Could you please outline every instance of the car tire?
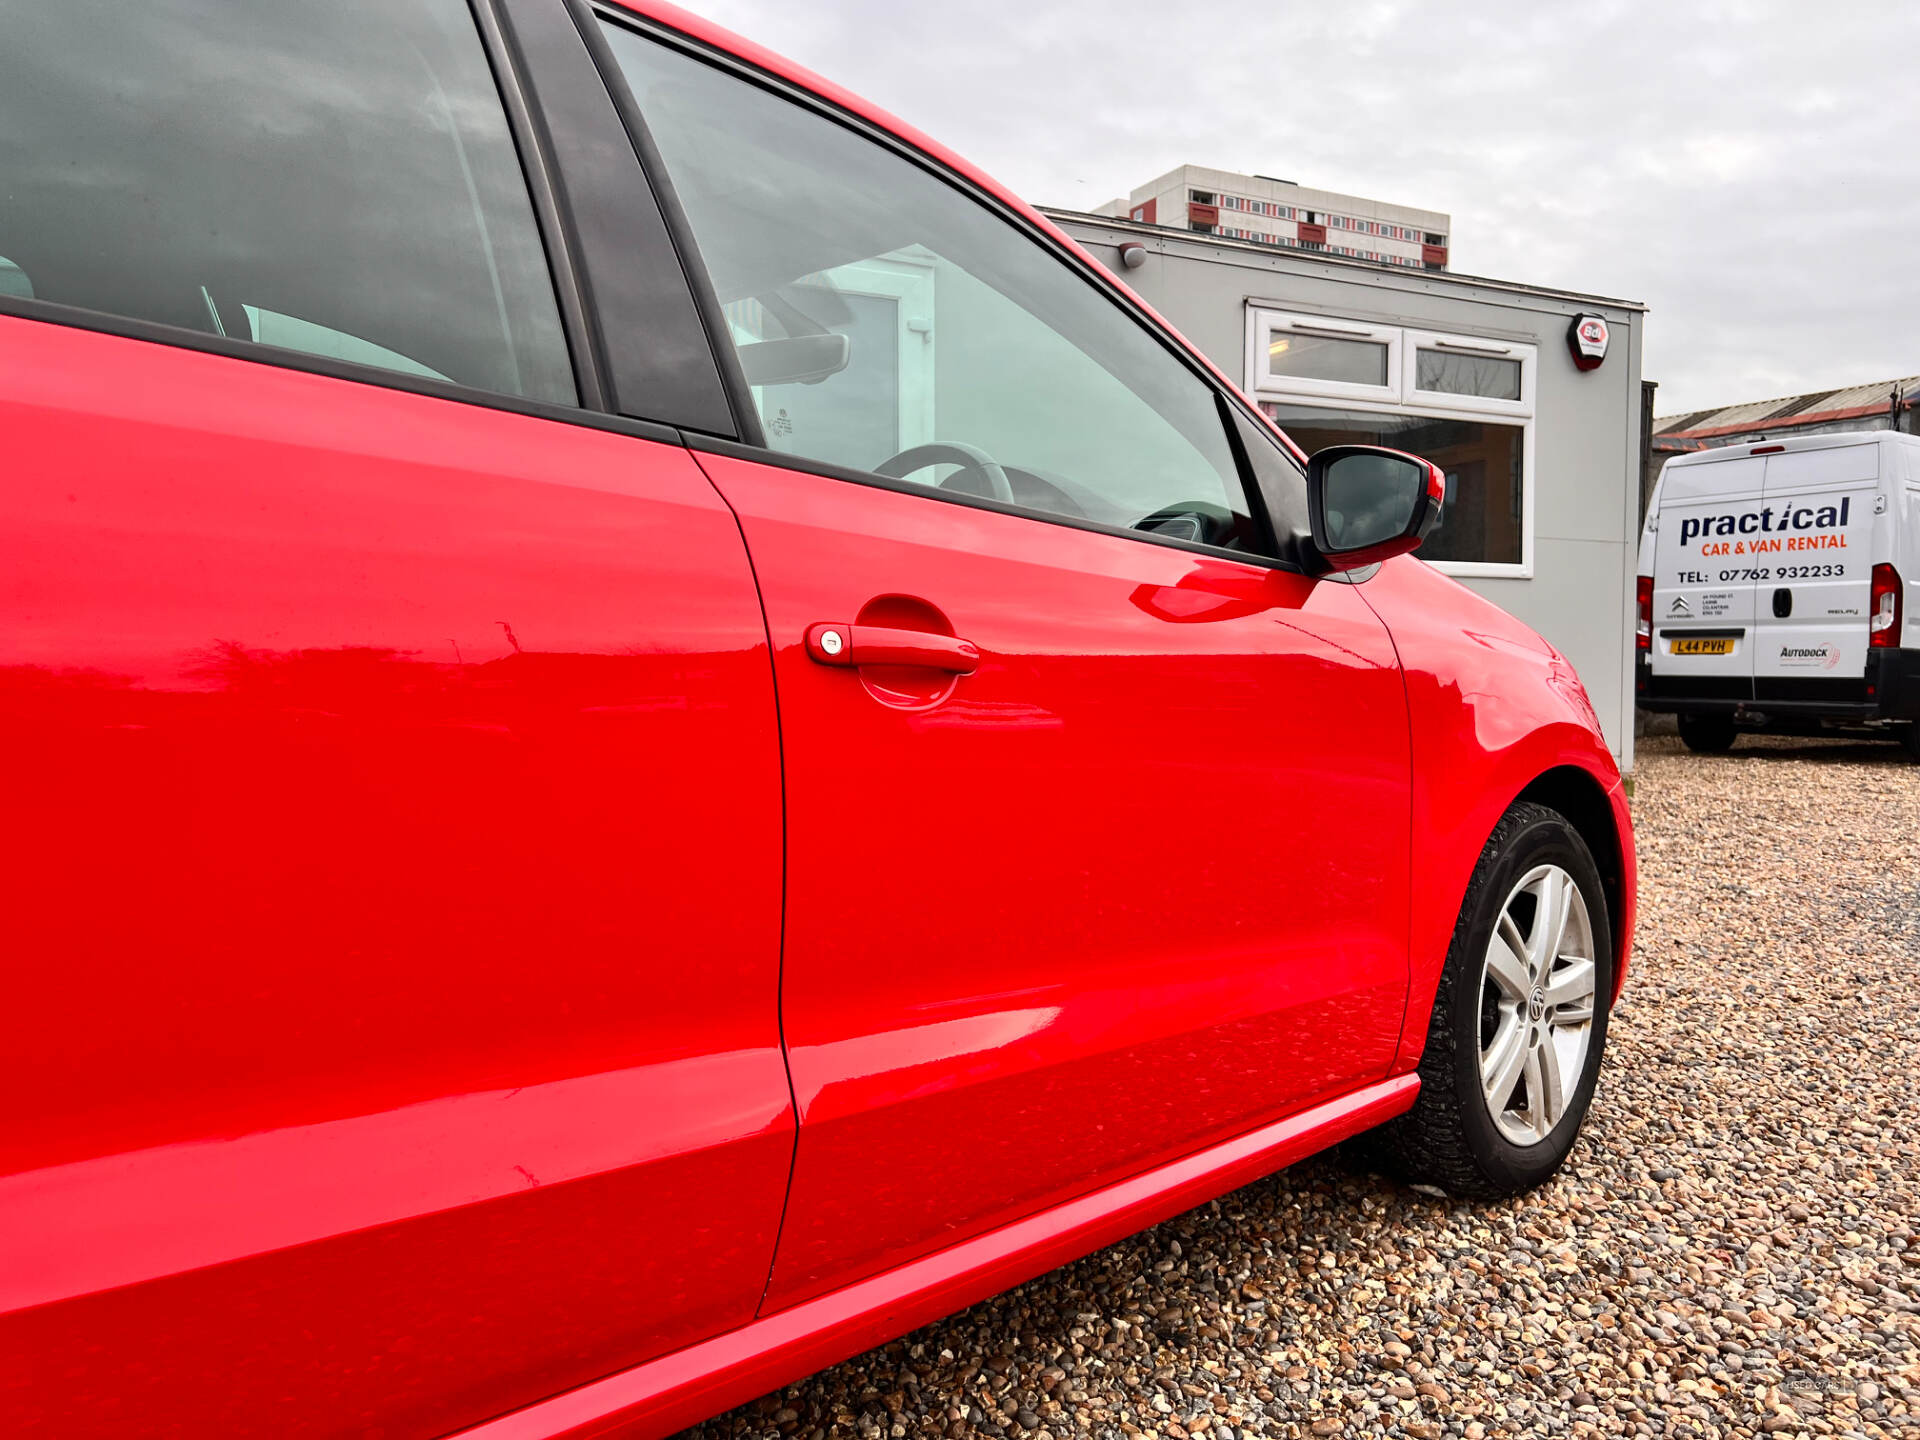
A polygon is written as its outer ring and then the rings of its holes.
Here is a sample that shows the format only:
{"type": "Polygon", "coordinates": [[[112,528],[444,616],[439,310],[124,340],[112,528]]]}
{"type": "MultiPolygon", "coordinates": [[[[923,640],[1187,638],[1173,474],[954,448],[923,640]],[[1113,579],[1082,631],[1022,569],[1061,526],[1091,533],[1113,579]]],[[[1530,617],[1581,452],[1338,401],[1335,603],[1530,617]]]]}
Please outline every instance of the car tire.
{"type": "Polygon", "coordinates": [[[1726,753],[1732,747],[1738,732],[1732,720],[1720,716],[1680,714],[1678,718],[1679,733],[1685,745],[1695,753],[1712,754],[1726,753]]]}
{"type": "Polygon", "coordinates": [[[1496,826],[1473,873],[1438,988],[1419,1070],[1422,1084],[1413,1108],[1375,1133],[1375,1152],[1404,1180],[1461,1197],[1501,1198],[1531,1189],[1554,1175],[1570,1151],[1594,1094],[1605,1041],[1613,978],[1612,935],[1602,882],[1587,844],[1564,816],[1539,804],[1517,804],[1496,826]],[[1533,928],[1557,885],[1568,890],[1561,940],[1533,928]],[[1499,1107],[1489,1094],[1503,1084],[1515,1041],[1511,1024],[1520,1024],[1521,1076],[1499,1107]],[[1581,1027],[1577,960],[1584,962],[1590,986],[1582,1044],[1567,1043],[1581,1027]],[[1512,993],[1516,960],[1528,978],[1525,1000],[1512,993]],[[1494,961],[1496,939],[1513,959],[1494,961]],[[1528,1086],[1537,1084],[1543,1104],[1537,1106],[1528,1086]]]}

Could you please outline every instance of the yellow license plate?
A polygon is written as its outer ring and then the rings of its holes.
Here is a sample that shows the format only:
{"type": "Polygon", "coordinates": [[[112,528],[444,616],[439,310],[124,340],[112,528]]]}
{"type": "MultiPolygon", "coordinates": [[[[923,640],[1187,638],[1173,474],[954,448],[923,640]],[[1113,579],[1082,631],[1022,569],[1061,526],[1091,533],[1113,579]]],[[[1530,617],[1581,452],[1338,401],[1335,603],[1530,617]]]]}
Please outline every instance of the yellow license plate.
{"type": "Polygon", "coordinates": [[[1731,638],[1681,638],[1673,640],[1671,653],[1678,655],[1727,655],[1733,652],[1735,641],[1731,638]]]}

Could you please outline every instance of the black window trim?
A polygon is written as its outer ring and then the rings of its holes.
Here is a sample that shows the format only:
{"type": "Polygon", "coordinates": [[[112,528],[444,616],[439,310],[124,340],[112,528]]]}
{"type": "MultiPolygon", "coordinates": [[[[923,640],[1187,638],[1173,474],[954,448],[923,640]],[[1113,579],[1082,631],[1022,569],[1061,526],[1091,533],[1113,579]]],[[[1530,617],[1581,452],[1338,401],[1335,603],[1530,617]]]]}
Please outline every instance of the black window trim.
{"type": "Polygon", "coordinates": [[[534,131],[545,139],[562,222],[569,236],[609,412],[675,427],[736,436],[734,399],[685,260],[627,121],[575,14],[563,0],[476,0],[493,6],[509,53],[520,66],[534,131]]]}
{"type": "Polygon", "coordinates": [[[735,437],[764,447],[763,428],[725,322],[711,279],[672,181],[638,105],[588,0],[562,0],[622,121],[663,218],[720,375],[732,418],[735,437]]]}
{"type": "MultiPolygon", "coordinates": [[[[1215,394],[1217,411],[1245,491],[1255,524],[1266,540],[1275,567],[1301,574],[1311,573],[1300,554],[1301,533],[1293,526],[1284,536],[1264,477],[1247,448],[1248,442],[1239,424],[1235,423],[1234,407],[1230,398],[1216,387],[1215,394]]],[[[1303,471],[1299,510],[1304,515],[1306,501],[1303,471]]],[[[1280,455],[1292,466],[1292,457],[1283,447],[1275,446],[1280,455]]],[[[1256,427],[1256,433],[1263,443],[1268,439],[1265,431],[1256,427]]]]}
{"type": "Polygon", "coordinates": [[[0,316],[76,329],[489,409],[579,425],[678,446],[683,444],[680,430],[672,424],[612,414],[606,400],[604,375],[594,350],[582,343],[593,338],[592,306],[586,305],[575,264],[575,244],[559,203],[550,159],[542,147],[528,142],[538,132],[521,73],[513,64],[495,0],[467,0],[509,126],[543,248],[576,384],[576,403],[558,403],[389,369],[384,367],[236,339],[163,322],[34,297],[0,294],[0,316]]]}
{"type": "Polygon", "coordinates": [[[195,352],[275,369],[301,373],[482,408],[624,434],[678,446],[683,443],[680,431],[671,425],[407,374],[386,368],[243,341],[155,321],[34,298],[0,294],[0,316],[154,344],[170,350],[195,352]]]}
{"type": "MultiPolygon", "coordinates": [[[[766,446],[751,395],[732,347],[706,265],[632,93],[596,21],[614,24],[743,80],[875,142],[991,212],[1065,264],[1105,300],[1116,305],[1222,403],[1244,409],[1262,431],[1274,429],[1272,422],[1171,338],[1137,300],[1092,259],[1070,247],[964,175],[896,135],[820,95],[657,20],[601,0],[564,0],[588,39],[622,114],[627,116],[682,256],[719,355],[743,434],[761,437],[757,444],[711,444],[682,429],[691,448],[757,460],[790,469],[1124,537],[1234,559],[1266,568],[1305,574],[1305,567],[1280,556],[1287,546],[1270,519],[1260,482],[1225,413],[1219,416],[1245,497],[1272,555],[1257,555],[1059,515],[982,497],[948,494],[850,467],[804,459],[766,446]]],[[[1285,446],[1275,446],[1297,470],[1299,464],[1285,446]]]]}
{"type": "Polygon", "coordinates": [[[572,362],[580,408],[603,412],[611,409],[604,350],[593,310],[586,303],[585,283],[572,230],[564,217],[557,167],[544,123],[529,101],[524,62],[510,36],[498,0],[469,0],[471,9],[507,119],[546,254],[548,268],[572,362]]]}

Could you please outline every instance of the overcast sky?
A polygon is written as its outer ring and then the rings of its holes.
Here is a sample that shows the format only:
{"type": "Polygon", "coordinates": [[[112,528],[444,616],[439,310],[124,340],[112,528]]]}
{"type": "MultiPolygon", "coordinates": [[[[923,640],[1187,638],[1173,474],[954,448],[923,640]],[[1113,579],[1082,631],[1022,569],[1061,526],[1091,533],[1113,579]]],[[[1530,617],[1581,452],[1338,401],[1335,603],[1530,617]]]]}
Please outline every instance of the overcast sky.
{"type": "Polygon", "coordinates": [[[1645,375],[1660,382],[1660,414],[1920,373],[1920,84],[1914,75],[1917,8],[1905,0],[1880,5],[1496,0],[1473,6],[1365,0],[1223,4],[1198,0],[682,0],[693,8],[849,87],[940,139],[1034,202],[1087,210],[1183,162],[1214,165],[1451,213],[1454,270],[1643,301],[1650,305],[1645,375]]]}

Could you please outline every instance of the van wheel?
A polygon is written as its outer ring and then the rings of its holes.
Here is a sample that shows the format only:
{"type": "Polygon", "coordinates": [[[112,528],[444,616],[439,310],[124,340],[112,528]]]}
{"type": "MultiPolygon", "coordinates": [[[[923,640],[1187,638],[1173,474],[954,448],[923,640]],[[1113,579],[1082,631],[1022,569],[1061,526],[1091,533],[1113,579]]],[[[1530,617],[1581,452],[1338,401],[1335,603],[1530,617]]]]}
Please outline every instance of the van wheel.
{"type": "Polygon", "coordinates": [[[1715,754],[1727,752],[1732,746],[1738,733],[1732,721],[1724,717],[1683,713],[1678,716],[1679,733],[1686,746],[1695,752],[1715,754]]]}
{"type": "Polygon", "coordinates": [[[1433,1005],[1414,1107],[1379,1130],[1372,1146],[1381,1160],[1411,1183],[1436,1186],[1455,1196],[1499,1199],[1536,1187],[1557,1172],[1574,1142],[1595,1090],[1605,1040],[1612,987],[1612,936],[1600,875],[1585,842],[1563,815],[1539,805],[1519,804],[1496,827],[1473,873],[1433,1005]]]}
{"type": "Polygon", "coordinates": [[[1900,741],[1909,756],[1915,760],[1920,762],[1920,720],[1904,726],[1900,733],[1900,741]]]}

